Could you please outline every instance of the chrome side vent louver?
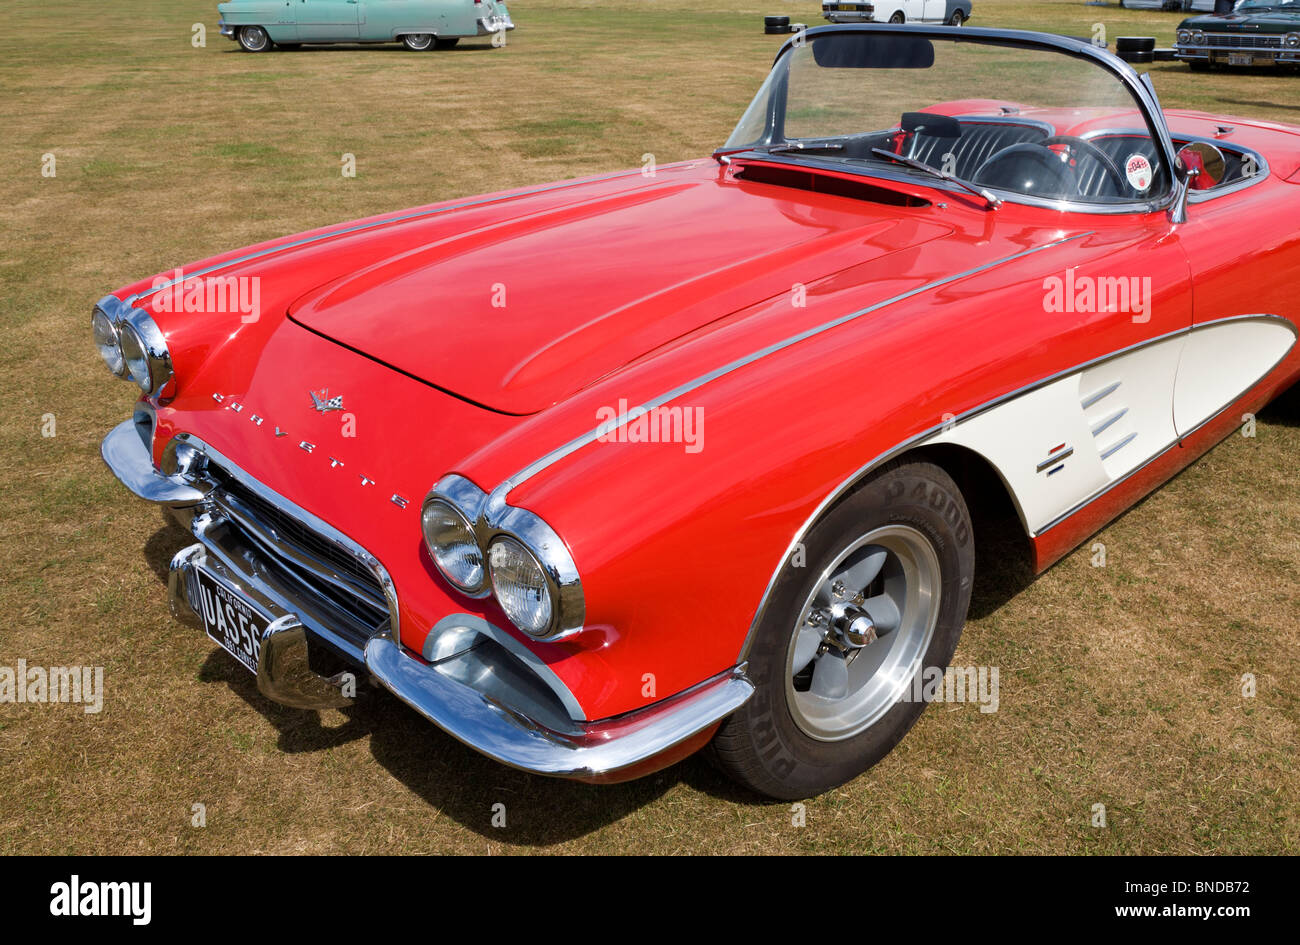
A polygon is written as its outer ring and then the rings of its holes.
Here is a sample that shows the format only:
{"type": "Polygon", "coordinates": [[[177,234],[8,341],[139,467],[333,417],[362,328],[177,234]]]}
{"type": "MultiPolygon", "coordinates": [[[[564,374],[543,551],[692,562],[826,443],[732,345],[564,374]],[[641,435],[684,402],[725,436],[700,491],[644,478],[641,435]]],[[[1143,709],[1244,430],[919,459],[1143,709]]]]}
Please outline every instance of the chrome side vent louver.
{"type": "Polygon", "coordinates": [[[1102,450],[1100,454],[1102,460],[1104,461],[1134,440],[1137,436],[1136,431],[1128,434],[1118,441],[1102,450]]]}
{"type": "Polygon", "coordinates": [[[1092,426],[1091,431],[1094,438],[1098,436],[1117,422],[1129,412],[1128,408],[1124,407],[1114,412],[1108,417],[1092,426]]]}
{"type": "Polygon", "coordinates": [[[1122,387],[1122,381],[1116,380],[1080,398],[1082,406],[1094,440],[1110,431],[1111,437],[1106,444],[1098,443],[1099,458],[1104,462],[1134,441],[1137,437],[1137,430],[1126,432],[1122,429],[1113,429],[1130,414],[1130,408],[1117,402],[1112,396],[1122,387]],[[1101,407],[1092,415],[1087,412],[1098,405],[1101,407]]]}

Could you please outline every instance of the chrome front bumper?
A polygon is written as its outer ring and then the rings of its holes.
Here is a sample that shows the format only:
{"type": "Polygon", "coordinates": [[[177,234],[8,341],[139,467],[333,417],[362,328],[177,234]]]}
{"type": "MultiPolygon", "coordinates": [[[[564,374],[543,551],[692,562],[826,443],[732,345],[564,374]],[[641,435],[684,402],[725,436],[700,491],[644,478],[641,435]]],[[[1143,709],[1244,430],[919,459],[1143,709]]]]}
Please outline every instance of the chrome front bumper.
{"type": "Polygon", "coordinates": [[[1174,58],[1180,61],[1226,62],[1229,55],[1246,55],[1265,64],[1300,64],[1300,48],[1278,47],[1239,47],[1200,45],[1182,45],[1175,43],[1173,47],[1174,58]]]}
{"type": "Polygon", "coordinates": [[[303,709],[350,705],[347,671],[326,678],[312,670],[307,650],[320,641],[450,735],[501,763],[534,773],[594,782],[615,782],[650,773],[686,756],[705,743],[718,723],[745,703],[755,690],[739,665],[670,698],[622,716],[599,721],[582,720],[580,707],[550,670],[509,635],[473,615],[451,614],[432,628],[419,656],[402,645],[385,624],[359,650],[335,630],[343,616],[322,609],[265,566],[260,549],[239,545],[237,530],[227,527],[208,492],[181,478],[164,476],[154,465],[142,431],[133,420],[124,422],[106,436],[100,452],[114,474],[135,495],[173,508],[199,541],[173,556],[168,593],[174,615],[199,628],[194,572],[199,568],[237,591],[270,618],[259,645],[257,683],[260,691],[274,701],[303,709]]]}
{"type": "Polygon", "coordinates": [[[374,678],[417,712],[465,744],[501,763],[538,774],[595,782],[617,782],[650,773],[691,754],[709,738],[715,725],[746,702],[754,690],[740,666],[710,679],[685,692],[644,709],[605,721],[576,723],[559,732],[511,710],[488,695],[439,671],[442,666],[422,663],[386,634],[372,638],[365,648],[366,665],[374,678]]]}
{"type": "Polygon", "coordinates": [[[171,560],[169,578],[169,604],[173,616],[190,626],[203,630],[195,584],[195,571],[200,568],[232,585],[263,612],[274,616],[258,642],[257,685],[263,695],[281,704],[306,709],[341,708],[352,704],[356,678],[343,671],[329,678],[317,674],[310,666],[308,631],[297,614],[287,612],[233,565],[200,542],[182,549],[171,560]]]}

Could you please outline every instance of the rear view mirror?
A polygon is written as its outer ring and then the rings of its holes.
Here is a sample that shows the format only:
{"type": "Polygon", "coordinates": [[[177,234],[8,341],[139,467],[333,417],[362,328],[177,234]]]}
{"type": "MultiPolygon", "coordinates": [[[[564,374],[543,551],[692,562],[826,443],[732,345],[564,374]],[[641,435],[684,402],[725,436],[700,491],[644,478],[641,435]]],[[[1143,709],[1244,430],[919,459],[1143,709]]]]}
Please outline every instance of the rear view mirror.
{"type": "Polygon", "coordinates": [[[1226,173],[1226,160],[1222,151],[1216,146],[1208,142],[1193,142],[1180,149],[1177,155],[1179,161],[1187,171],[1195,171],[1191,186],[1192,190],[1202,190],[1211,188],[1222,182],[1226,173]]]}
{"type": "Polygon", "coordinates": [[[897,33],[846,33],[819,36],[811,40],[815,63],[824,68],[866,68],[919,69],[930,68],[934,63],[934,47],[932,42],[924,37],[897,33]]]}

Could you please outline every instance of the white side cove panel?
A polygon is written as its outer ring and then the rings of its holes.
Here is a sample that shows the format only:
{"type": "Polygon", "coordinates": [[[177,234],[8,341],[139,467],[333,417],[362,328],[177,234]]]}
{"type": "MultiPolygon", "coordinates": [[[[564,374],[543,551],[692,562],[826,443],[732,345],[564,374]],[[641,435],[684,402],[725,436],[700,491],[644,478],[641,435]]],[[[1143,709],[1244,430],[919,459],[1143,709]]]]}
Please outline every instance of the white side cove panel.
{"type": "Polygon", "coordinates": [[[994,465],[1011,490],[1029,534],[1035,536],[1177,442],[1172,409],[1174,387],[1186,333],[1133,349],[1083,369],[993,407],[938,434],[932,442],[959,444],[981,454],[994,465]]]}
{"type": "Polygon", "coordinates": [[[1174,401],[1174,420],[1179,434],[1185,436],[1249,390],[1287,355],[1296,342],[1296,328],[1287,320],[1270,316],[1247,316],[1199,326],[1188,334],[1178,369],[1174,401]]]}

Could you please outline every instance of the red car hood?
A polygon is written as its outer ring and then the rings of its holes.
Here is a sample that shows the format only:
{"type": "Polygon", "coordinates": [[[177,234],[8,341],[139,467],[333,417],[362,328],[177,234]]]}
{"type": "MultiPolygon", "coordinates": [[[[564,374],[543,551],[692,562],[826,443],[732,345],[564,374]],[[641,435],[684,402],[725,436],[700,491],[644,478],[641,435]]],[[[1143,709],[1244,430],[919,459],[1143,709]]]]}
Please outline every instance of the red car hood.
{"type": "Polygon", "coordinates": [[[652,186],[641,186],[466,229],[397,253],[312,291],[291,306],[290,316],[308,329],[467,400],[501,412],[520,415],[538,412],[660,347],[764,299],[798,291],[798,284],[945,235],[949,227],[896,216],[888,205],[847,200],[834,209],[812,206],[803,192],[773,198],[774,188],[677,177],[652,186]]]}

